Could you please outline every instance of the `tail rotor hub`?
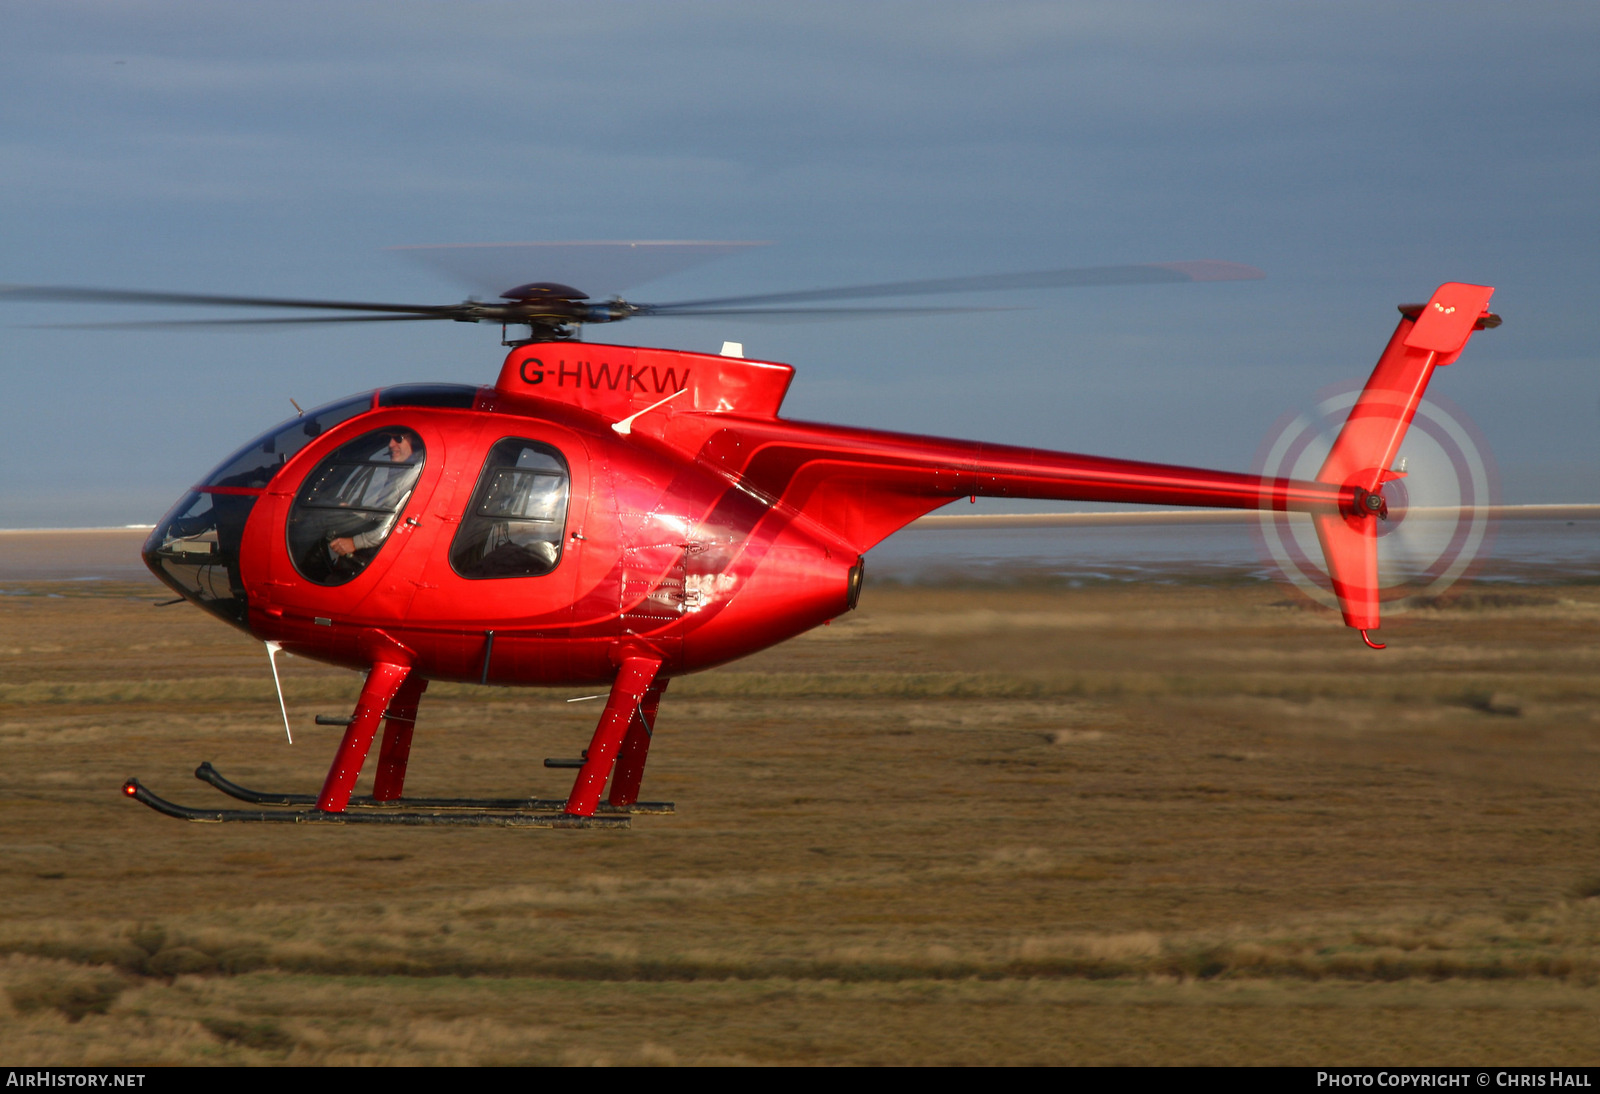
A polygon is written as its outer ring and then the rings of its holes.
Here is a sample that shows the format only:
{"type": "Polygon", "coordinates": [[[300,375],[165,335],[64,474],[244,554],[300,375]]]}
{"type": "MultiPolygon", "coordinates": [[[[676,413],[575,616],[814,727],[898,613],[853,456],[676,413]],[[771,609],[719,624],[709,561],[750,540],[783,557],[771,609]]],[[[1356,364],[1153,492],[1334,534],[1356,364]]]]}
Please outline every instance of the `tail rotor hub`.
{"type": "Polygon", "coordinates": [[[1386,500],[1381,492],[1368,491],[1358,486],[1354,488],[1353,511],[1356,516],[1361,517],[1375,516],[1380,519],[1387,519],[1388,513],[1388,508],[1386,500]]]}

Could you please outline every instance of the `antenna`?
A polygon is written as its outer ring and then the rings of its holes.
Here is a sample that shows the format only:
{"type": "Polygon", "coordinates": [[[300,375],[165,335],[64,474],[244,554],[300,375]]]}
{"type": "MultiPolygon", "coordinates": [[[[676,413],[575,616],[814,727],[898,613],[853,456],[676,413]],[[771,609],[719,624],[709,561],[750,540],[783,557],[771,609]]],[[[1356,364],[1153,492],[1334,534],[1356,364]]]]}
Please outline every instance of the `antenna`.
{"type": "Polygon", "coordinates": [[[277,694],[279,700],[288,742],[292,745],[293,741],[279,676],[276,664],[276,656],[282,649],[281,643],[271,640],[264,642],[268,653],[277,694]]]}

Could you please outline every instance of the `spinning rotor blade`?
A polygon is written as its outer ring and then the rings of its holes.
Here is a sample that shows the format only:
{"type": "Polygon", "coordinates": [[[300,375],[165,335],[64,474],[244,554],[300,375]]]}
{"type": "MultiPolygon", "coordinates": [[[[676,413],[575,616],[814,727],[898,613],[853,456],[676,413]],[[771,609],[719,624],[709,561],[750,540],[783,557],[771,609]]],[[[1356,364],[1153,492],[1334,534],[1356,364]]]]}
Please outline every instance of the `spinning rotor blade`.
{"type": "Polygon", "coordinates": [[[741,319],[769,323],[816,321],[835,319],[870,318],[992,312],[1026,310],[1014,307],[860,307],[782,308],[764,308],[708,307],[656,312],[651,305],[638,305],[638,315],[659,318],[679,318],[694,319],[710,317],[741,319]]]}
{"type": "Polygon", "coordinates": [[[451,318],[460,305],[411,305],[263,297],[235,296],[49,286],[0,285],[0,299],[69,303],[90,303],[256,307],[379,312],[443,318],[451,318]]]}
{"type": "Polygon", "coordinates": [[[0,286],[0,301],[289,309],[368,313],[358,316],[108,322],[62,325],[74,329],[170,329],[186,327],[269,327],[338,322],[373,322],[389,320],[446,320],[526,325],[535,338],[570,338],[576,326],[647,316],[736,318],[759,322],[788,322],[1016,310],[1011,308],[876,306],[800,307],[788,306],[879,297],[1024,290],[1046,288],[1256,279],[1266,276],[1260,270],[1239,263],[1204,261],[1093,267],[971,277],[908,281],[651,304],[634,304],[617,297],[602,301],[593,283],[572,275],[583,258],[591,276],[646,280],[756,243],[638,243],[508,244],[401,248],[433,262],[448,255],[448,265],[465,256],[473,265],[485,258],[514,263],[498,273],[497,300],[425,305],[30,285],[0,286]],[[528,280],[539,272],[556,273],[582,286],[528,280]]]}
{"type": "Polygon", "coordinates": [[[65,324],[27,324],[28,329],[83,330],[143,330],[205,328],[229,328],[342,323],[364,323],[451,320],[455,316],[447,314],[385,314],[379,315],[295,317],[176,320],[100,322],[65,324]]]}
{"type": "Polygon", "coordinates": [[[654,305],[637,305],[639,314],[660,315],[686,313],[693,309],[732,307],[750,304],[794,303],[874,297],[998,291],[1015,291],[1046,288],[1262,279],[1265,272],[1247,265],[1214,260],[1092,267],[1021,273],[880,283],[847,287],[696,300],[654,305]]]}

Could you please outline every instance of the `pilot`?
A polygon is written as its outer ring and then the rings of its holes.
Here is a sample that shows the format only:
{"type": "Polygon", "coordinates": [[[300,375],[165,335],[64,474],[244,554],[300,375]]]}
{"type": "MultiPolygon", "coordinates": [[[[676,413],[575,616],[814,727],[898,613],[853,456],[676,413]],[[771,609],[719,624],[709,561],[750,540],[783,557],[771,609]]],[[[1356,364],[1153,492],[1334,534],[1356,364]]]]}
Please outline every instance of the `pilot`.
{"type": "MultiPolygon", "coordinates": [[[[403,494],[410,486],[410,476],[398,468],[388,473],[390,478],[378,500],[379,507],[390,509],[390,515],[373,528],[350,536],[334,538],[328,542],[329,550],[337,557],[347,557],[360,550],[372,549],[382,544],[389,534],[404,500],[403,494]]],[[[414,455],[411,438],[408,433],[398,431],[389,435],[388,446],[390,461],[400,466],[411,463],[414,455]]]]}

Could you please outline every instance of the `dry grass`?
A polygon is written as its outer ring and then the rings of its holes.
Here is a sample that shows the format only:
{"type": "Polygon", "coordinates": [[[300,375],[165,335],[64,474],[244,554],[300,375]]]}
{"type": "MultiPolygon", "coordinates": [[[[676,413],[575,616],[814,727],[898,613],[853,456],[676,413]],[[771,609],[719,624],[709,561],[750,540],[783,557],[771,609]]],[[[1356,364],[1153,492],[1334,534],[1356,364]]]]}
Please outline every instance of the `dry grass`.
{"type": "MultiPolygon", "coordinates": [[[[338,732],[311,728],[311,713],[340,711],[360,686],[355,675],[291,660],[284,675],[298,743],[287,746],[261,648],[184,607],[153,610],[154,586],[41,586],[0,603],[0,1057],[19,1064],[294,1063],[1313,1063],[1594,1064],[1600,1056],[1600,822],[1592,805],[1600,761],[1600,588],[1471,592],[1386,626],[1390,651],[1367,652],[1326,617],[1287,606],[1271,588],[870,589],[860,614],[728,669],[675,682],[664,707],[645,795],[678,800],[677,816],[638,818],[632,832],[395,831],[182,825],[122,800],[116,788],[129,773],[180,801],[222,800],[185,774],[202,758],[249,785],[316,788],[338,732]]],[[[427,694],[407,788],[420,795],[560,793],[540,759],[582,748],[596,711],[561,694],[437,686],[427,694]]]]}

